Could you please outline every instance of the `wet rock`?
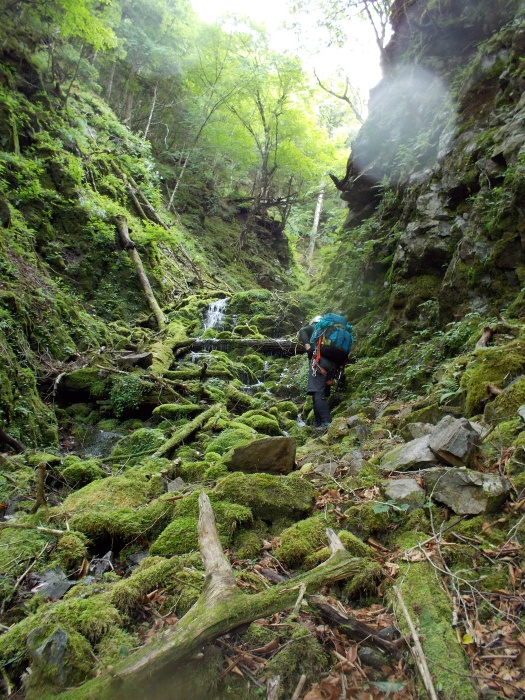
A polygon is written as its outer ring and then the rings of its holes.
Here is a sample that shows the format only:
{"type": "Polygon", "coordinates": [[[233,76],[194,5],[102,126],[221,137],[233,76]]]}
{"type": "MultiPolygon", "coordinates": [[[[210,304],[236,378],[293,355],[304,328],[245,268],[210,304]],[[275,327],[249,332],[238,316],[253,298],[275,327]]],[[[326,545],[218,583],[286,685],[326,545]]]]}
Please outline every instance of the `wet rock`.
{"type": "Polygon", "coordinates": [[[430,423],[415,422],[406,424],[400,432],[403,439],[408,441],[426,436],[431,434],[434,429],[434,425],[430,423]]]}
{"type": "Polygon", "coordinates": [[[503,477],[495,474],[485,474],[464,468],[452,468],[440,467],[426,470],[421,473],[427,492],[431,495],[432,499],[448,506],[458,515],[474,515],[496,511],[505,500],[512,487],[510,481],[503,477]]]}
{"type": "Polygon", "coordinates": [[[63,570],[57,567],[43,572],[39,577],[39,583],[31,589],[31,593],[37,593],[47,600],[57,600],[63,597],[72,586],[76,585],[76,581],[70,581],[67,577],[63,570]]]}
{"type": "Polygon", "coordinates": [[[252,473],[263,472],[281,474],[288,474],[294,469],[296,449],[296,442],[294,437],[267,437],[253,441],[229,451],[223,458],[223,462],[230,471],[242,471],[246,473],[252,473]]]}
{"type": "Polygon", "coordinates": [[[399,445],[388,451],[382,457],[379,465],[381,470],[386,472],[424,469],[437,465],[437,459],[435,455],[429,448],[429,436],[424,436],[403,444],[399,445]]]}
{"type": "Polygon", "coordinates": [[[481,441],[479,434],[471,425],[467,419],[463,418],[456,419],[451,416],[445,416],[435,427],[429,439],[428,445],[432,452],[438,457],[440,461],[457,467],[471,465],[479,449],[481,441]]]}
{"type": "Polygon", "coordinates": [[[398,504],[409,504],[408,512],[424,505],[426,498],[425,491],[419,485],[415,479],[409,478],[401,478],[403,479],[391,480],[384,486],[383,490],[386,498],[394,501],[398,504]]]}

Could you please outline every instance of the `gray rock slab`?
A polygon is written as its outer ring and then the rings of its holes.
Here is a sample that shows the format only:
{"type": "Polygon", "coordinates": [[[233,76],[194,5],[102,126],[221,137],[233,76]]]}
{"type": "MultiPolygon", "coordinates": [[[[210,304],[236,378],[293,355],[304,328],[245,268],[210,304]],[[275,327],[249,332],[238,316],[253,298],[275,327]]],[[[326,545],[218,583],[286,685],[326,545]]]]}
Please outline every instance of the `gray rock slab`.
{"type": "Polygon", "coordinates": [[[167,482],[167,491],[170,492],[180,491],[186,484],[186,482],[180,477],[178,477],[173,480],[167,482]]]}
{"type": "Polygon", "coordinates": [[[451,416],[445,416],[435,427],[429,439],[428,445],[431,451],[438,457],[440,461],[453,466],[470,466],[479,449],[481,441],[479,433],[473,428],[466,418],[455,418],[451,416]]]}
{"type": "Polygon", "coordinates": [[[407,441],[430,435],[433,431],[435,427],[432,423],[417,422],[409,423],[404,426],[401,431],[401,436],[407,441]]]}
{"type": "Polygon", "coordinates": [[[435,455],[429,448],[429,436],[425,436],[397,446],[392,449],[387,451],[382,457],[379,465],[381,470],[386,472],[415,470],[429,468],[436,465],[438,461],[435,455]]]}
{"type": "Polygon", "coordinates": [[[486,474],[464,468],[453,468],[439,467],[423,471],[421,475],[424,481],[427,493],[435,500],[449,507],[458,515],[474,515],[496,511],[505,500],[512,487],[510,481],[498,474],[486,474]]]}
{"type": "Polygon", "coordinates": [[[59,568],[45,570],[39,577],[39,583],[31,589],[31,593],[37,593],[47,600],[57,600],[63,597],[67,591],[77,583],[68,579],[65,573],[59,568]]]}
{"type": "Polygon", "coordinates": [[[342,466],[346,468],[349,474],[353,475],[357,475],[362,469],[366,463],[363,452],[360,450],[351,450],[351,451],[342,456],[342,466]]]}
{"type": "Polygon", "coordinates": [[[322,474],[326,476],[333,477],[335,473],[339,467],[339,462],[327,462],[329,463],[324,463],[317,466],[313,470],[315,473],[322,474]]]}
{"type": "Polygon", "coordinates": [[[392,500],[399,504],[409,504],[409,512],[424,505],[426,498],[425,491],[419,485],[415,479],[409,478],[400,478],[402,479],[390,480],[384,485],[383,490],[385,496],[388,500],[392,500]]]}
{"type": "Polygon", "coordinates": [[[296,450],[296,442],[294,437],[265,437],[232,449],[223,457],[223,462],[230,471],[242,471],[246,473],[254,473],[263,472],[281,474],[289,473],[294,470],[296,450]]]}

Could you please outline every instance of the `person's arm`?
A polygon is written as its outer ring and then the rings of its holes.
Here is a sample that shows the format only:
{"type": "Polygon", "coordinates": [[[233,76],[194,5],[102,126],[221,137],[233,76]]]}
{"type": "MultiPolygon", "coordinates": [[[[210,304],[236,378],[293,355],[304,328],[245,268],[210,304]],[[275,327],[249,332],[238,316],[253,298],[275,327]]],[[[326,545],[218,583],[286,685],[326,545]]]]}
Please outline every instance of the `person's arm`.
{"type": "Polygon", "coordinates": [[[313,326],[309,325],[308,326],[302,327],[299,332],[299,338],[305,347],[308,353],[310,354],[311,348],[310,340],[313,330],[313,326]]]}

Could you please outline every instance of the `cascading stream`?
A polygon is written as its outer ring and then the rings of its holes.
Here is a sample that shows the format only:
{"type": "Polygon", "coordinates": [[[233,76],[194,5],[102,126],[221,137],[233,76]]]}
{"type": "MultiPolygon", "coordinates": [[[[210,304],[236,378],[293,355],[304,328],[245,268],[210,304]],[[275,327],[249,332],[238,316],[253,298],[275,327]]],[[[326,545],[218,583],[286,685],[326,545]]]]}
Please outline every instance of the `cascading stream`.
{"type": "Polygon", "coordinates": [[[205,331],[211,328],[216,329],[214,328],[220,329],[224,322],[225,311],[229,298],[223,298],[210,303],[206,311],[204,318],[203,327],[205,331]]]}

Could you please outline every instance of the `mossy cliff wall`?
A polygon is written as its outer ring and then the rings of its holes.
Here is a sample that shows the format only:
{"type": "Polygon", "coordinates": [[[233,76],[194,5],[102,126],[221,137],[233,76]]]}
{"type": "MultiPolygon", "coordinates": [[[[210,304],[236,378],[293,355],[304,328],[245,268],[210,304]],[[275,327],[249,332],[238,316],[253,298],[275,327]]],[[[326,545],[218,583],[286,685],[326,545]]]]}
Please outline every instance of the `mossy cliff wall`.
{"type": "Polygon", "coordinates": [[[350,210],[340,245],[328,252],[323,277],[318,283],[352,319],[370,314],[366,324],[383,317],[394,336],[433,325],[440,328],[472,311],[491,316],[494,309],[519,318],[524,312],[521,290],[525,276],[523,249],[523,197],[525,193],[525,99],[523,95],[525,83],[525,15],[523,2],[516,0],[441,0],[395,0],[392,13],[394,34],[384,54],[384,79],[371,92],[368,118],[354,142],[344,179],[333,178],[350,210]]]}
{"type": "Polygon", "coordinates": [[[208,295],[258,287],[288,289],[295,285],[296,273],[288,241],[278,226],[249,231],[244,251],[236,250],[244,214],[229,207],[227,221],[203,214],[183,219],[163,209],[160,177],[150,153],[149,144],[121,125],[102,99],[73,83],[67,96],[46,83],[45,72],[39,70],[38,61],[17,38],[6,37],[0,51],[0,355],[0,427],[26,446],[58,444],[56,419],[40,398],[53,402],[54,382],[62,363],[96,351],[101,346],[135,349],[155,326],[128,253],[119,245],[114,218],[125,216],[155,294],[167,314],[184,306],[184,298],[193,293],[208,295]],[[144,328],[143,338],[130,337],[129,322],[144,328]]]}

